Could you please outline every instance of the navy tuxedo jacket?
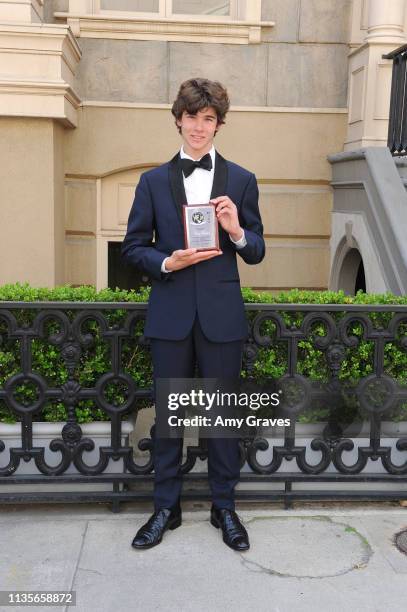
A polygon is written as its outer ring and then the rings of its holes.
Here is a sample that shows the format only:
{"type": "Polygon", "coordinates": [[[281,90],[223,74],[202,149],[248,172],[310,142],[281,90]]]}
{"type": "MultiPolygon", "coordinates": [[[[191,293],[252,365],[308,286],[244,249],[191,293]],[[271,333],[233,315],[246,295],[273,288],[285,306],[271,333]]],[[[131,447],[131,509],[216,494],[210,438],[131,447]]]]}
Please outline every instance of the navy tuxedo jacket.
{"type": "Polygon", "coordinates": [[[122,256],[129,263],[143,270],[153,278],[144,336],[166,340],[180,340],[185,338],[191,330],[197,313],[204,334],[210,341],[225,342],[244,339],[247,335],[248,329],[240,286],[236,257],[237,252],[247,264],[257,264],[263,259],[265,252],[263,229],[258,206],[258,189],[254,174],[227,160],[216,152],[214,178],[211,198],[227,194],[237,207],[241,226],[245,231],[247,246],[238,250],[219,224],[219,243],[223,254],[183,269],[166,274],[161,272],[162,261],[176,250],[185,248],[182,207],[187,201],[184,187],[179,153],[170,161],[141,175],[129,217],[127,232],[122,247],[122,256]]]}

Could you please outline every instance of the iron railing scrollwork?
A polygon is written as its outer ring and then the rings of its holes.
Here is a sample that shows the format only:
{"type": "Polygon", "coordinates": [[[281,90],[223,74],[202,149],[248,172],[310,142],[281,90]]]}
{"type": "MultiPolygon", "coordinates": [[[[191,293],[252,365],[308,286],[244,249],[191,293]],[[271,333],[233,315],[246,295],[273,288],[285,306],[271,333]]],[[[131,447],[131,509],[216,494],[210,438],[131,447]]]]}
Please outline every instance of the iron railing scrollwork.
{"type": "MultiPolygon", "coordinates": [[[[338,305],[250,304],[246,306],[251,332],[244,346],[244,364],[245,382],[255,384],[256,366],[259,357],[282,345],[285,362],[282,372],[271,381],[282,394],[278,414],[290,418],[290,424],[275,443],[260,431],[240,441],[242,481],[258,483],[258,489],[239,490],[236,497],[246,499],[283,499],[287,504],[296,499],[342,498],[393,499],[407,497],[407,433],[397,438],[394,448],[388,443],[389,433],[383,430],[383,424],[407,412],[407,381],[386,371],[386,357],[390,343],[403,355],[407,352],[407,307],[402,305],[338,305]],[[372,349],[371,364],[358,380],[343,382],[342,368],[362,343],[372,349]],[[393,489],[360,490],[326,489],[293,489],[293,483],[372,482],[393,483],[393,489]],[[308,449],[302,438],[298,437],[299,418],[317,409],[325,410],[326,423],[321,434],[313,436],[308,449]],[[307,363],[305,344],[317,355],[323,356],[325,373],[316,379],[306,375],[307,363]],[[380,463],[381,471],[365,471],[369,461],[380,463]],[[343,416],[346,401],[358,418],[343,416]],[[297,469],[285,472],[281,467],[293,461],[297,469]],[[269,483],[280,483],[283,488],[276,490],[269,483]],[[368,432],[362,435],[360,429],[367,424],[368,432]],[[319,458],[310,460],[309,450],[319,458]],[[379,316],[385,317],[379,326],[376,322],[379,316]],[[348,458],[353,451],[356,456],[351,462],[348,458]],[[358,444],[357,437],[369,441],[358,444]],[[364,415],[364,425],[359,416],[364,415]]],[[[8,450],[0,435],[0,502],[47,501],[110,501],[116,510],[120,502],[148,498],[152,495],[143,486],[153,480],[152,438],[143,438],[137,447],[147,455],[141,464],[135,459],[133,446],[121,436],[123,417],[136,414],[140,400],[152,402],[152,387],[140,387],[123,367],[123,345],[130,340],[139,351],[149,351],[148,341],[136,329],[145,319],[146,304],[118,303],[31,303],[1,302],[0,307],[0,350],[11,343],[17,343],[21,366],[0,386],[0,404],[11,410],[21,424],[20,444],[8,450]],[[94,439],[84,435],[76,415],[77,406],[83,400],[89,400],[110,419],[110,444],[99,448],[97,463],[89,463],[86,456],[95,449],[94,439]],[[36,444],[33,434],[33,421],[40,416],[47,402],[60,402],[65,406],[67,417],[60,436],[51,441],[48,450],[61,458],[57,463],[47,461],[45,446],[36,444]],[[66,380],[58,386],[51,386],[46,377],[33,369],[33,342],[38,340],[57,351],[66,370],[66,380]],[[95,344],[96,333],[108,349],[110,369],[99,373],[92,386],[80,385],[78,371],[85,352],[95,344]],[[99,491],[43,492],[36,491],[36,483],[99,483],[110,484],[109,490],[99,491]],[[21,461],[34,463],[39,473],[30,475],[18,474],[21,461]],[[2,485],[31,484],[30,492],[3,492],[2,485]],[[113,385],[120,387],[123,399],[120,404],[112,400],[107,389],[113,385]],[[31,386],[31,401],[22,400],[17,391],[21,385],[31,386]],[[107,313],[119,310],[122,314],[119,322],[111,323],[107,313]],[[116,472],[106,471],[119,460],[122,467],[116,472]]],[[[188,446],[182,469],[187,481],[203,481],[205,474],[194,472],[197,459],[206,459],[207,451],[205,440],[201,438],[195,446],[188,446]]],[[[207,498],[209,492],[199,489],[185,493],[185,497],[207,498]]]]}

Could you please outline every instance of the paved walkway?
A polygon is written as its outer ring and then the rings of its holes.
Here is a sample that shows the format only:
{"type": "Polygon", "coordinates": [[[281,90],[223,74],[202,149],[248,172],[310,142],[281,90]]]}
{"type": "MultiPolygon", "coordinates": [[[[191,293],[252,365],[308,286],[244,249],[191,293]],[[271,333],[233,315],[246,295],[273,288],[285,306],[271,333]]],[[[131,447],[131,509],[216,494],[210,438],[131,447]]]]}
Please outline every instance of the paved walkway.
{"type": "MultiPolygon", "coordinates": [[[[222,543],[220,533],[208,523],[209,503],[184,503],[183,525],[178,529],[165,534],[162,545],[146,551],[135,551],[129,546],[134,534],[151,512],[148,505],[126,504],[120,514],[112,514],[106,506],[91,505],[41,506],[1,506],[0,511],[0,590],[76,590],[77,597],[76,611],[123,612],[128,610],[193,612],[207,610],[211,612],[235,610],[266,612],[377,612],[407,609],[407,557],[398,551],[393,543],[393,535],[407,526],[407,510],[394,503],[295,504],[294,510],[285,510],[278,504],[239,504],[238,511],[248,530],[252,548],[245,553],[233,552],[222,543]]],[[[49,610],[53,608],[19,606],[0,610],[49,610]]]]}

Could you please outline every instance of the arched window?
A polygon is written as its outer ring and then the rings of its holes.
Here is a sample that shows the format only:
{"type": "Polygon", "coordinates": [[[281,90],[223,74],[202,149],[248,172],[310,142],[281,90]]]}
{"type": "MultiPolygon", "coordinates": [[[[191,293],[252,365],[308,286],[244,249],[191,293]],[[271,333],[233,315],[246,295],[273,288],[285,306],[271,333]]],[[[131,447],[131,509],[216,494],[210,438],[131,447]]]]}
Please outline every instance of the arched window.
{"type": "Polygon", "coordinates": [[[338,284],[338,289],[342,289],[347,295],[354,295],[360,289],[366,292],[366,284],[363,260],[358,249],[352,248],[346,253],[339,271],[338,284]]]}

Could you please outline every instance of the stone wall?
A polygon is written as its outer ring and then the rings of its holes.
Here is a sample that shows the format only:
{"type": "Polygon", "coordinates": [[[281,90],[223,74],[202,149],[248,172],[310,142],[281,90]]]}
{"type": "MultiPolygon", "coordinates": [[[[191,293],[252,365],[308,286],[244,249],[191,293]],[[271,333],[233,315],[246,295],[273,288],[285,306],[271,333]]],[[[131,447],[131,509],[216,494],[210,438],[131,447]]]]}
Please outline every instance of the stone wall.
{"type": "Polygon", "coordinates": [[[65,224],[64,201],[64,129],[49,119],[11,118],[1,117],[0,122],[0,196],[2,215],[2,227],[0,245],[0,283],[28,282],[35,286],[52,286],[65,283],[65,247],[64,242],[65,224]]]}
{"type": "Polygon", "coordinates": [[[347,62],[351,0],[272,0],[262,0],[262,19],[276,22],[275,28],[266,28],[265,41],[258,45],[249,45],[121,40],[81,38],[79,42],[83,56],[77,76],[76,88],[84,100],[99,100],[162,103],[172,103],[179,83],[193,75],[219,80],[227,86],[233,105],[246,106],[345,107],[347,100],[347,62]]]}

